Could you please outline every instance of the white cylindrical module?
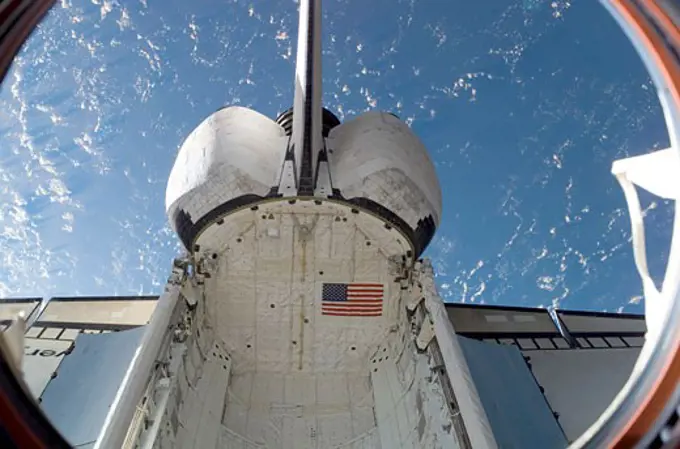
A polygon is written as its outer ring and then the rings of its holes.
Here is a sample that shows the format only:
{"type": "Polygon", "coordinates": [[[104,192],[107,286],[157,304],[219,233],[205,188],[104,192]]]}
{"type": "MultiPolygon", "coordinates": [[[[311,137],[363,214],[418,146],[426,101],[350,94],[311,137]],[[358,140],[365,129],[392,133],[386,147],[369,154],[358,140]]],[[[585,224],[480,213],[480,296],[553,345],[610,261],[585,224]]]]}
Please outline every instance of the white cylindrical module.
{"type": "Polygon", "coordinates": [[[333,187],[347,201],[376,213],[409,236],[418,256],[430,241],[441,219],[442,203],[441,191],[434,166],[424,145],[405,123],[392,114],[381,112],[368,112],[331,130],[327,142],[333,187]]]}
{"type": "Polygon", "coordinates": [[[188,249],[199,232],[212,221],[234,209],[244,206],[265,197],[278,182],[277,178],[285,155],[288,139],[283,128],[271,119],[255,111],[242,107],[234,106],[221,109],[204,120],[188,137],[181,147],[169,177],[166,193],[166,212],[173,228],[188,249]]]}

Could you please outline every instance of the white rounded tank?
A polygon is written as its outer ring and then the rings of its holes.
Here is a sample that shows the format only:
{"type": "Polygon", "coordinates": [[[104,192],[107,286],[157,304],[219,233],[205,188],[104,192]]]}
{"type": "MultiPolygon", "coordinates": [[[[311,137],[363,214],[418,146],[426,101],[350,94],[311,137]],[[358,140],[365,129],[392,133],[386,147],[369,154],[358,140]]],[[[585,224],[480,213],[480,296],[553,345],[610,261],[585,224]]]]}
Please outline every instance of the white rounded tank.
{"type": "Polygon", "coordinates": [[[339,191],[343,198],[365,208],[372,209],[396,226],[408,234],[418,254],[423,251],[431,239],[441,219],[442,203],[441,191],[435,169],[426,148],[408,126],[393,114],[381,112],[368,112],[331,130],[327,143],[333,188],[339,191]]]}
{"type": "Polygon", "coordinates": [[[173,228],[186,246],[190,245],[203,225],[227,211],[266,196],[277,183],[277,177],[282,164],[288,139],[283,128],[269,118],[255,111],[242,107],[234,106],[221,109],[204,120],[187,138],[180,149],[169,177],[166,193],[166,212],[173,228]]]}

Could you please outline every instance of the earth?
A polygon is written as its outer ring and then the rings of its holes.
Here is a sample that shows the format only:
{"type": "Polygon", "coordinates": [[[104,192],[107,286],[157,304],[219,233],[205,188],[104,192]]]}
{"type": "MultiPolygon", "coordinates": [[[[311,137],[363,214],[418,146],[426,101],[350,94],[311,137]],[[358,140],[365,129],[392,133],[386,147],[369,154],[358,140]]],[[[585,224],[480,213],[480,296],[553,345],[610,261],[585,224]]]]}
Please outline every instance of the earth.
{"type": "MultiPolygon", "coordinates": [[[[444,219],[426,254],[434,262],[440,294],[446,301],[642,313],[641,284],[634,267],[628,214],[623,195],[610,170],[613,160],[667,147],[668,137],[654,86],[629,41],[600,3],[584,0],[455,2],[439,0],[372,0],[323,0],[324,105],[344,121],[372,108],[393,112],[407,122],[431,152],[444,193],[444,219]]],[[[60,0],[25,45],[0,89],[0,297],[158,294],[163,288],[174,256],[182,250],[164,214],[165,184],[178,149],[187,134],[207,116],[224,105],[243,105],[274,117],[292,104],[297,15],[297,2],[139,0],[60,0]]],[[[644,194],[650,270],[658,283],[663,277],[670,242],[673,204],[644,194]]]]}

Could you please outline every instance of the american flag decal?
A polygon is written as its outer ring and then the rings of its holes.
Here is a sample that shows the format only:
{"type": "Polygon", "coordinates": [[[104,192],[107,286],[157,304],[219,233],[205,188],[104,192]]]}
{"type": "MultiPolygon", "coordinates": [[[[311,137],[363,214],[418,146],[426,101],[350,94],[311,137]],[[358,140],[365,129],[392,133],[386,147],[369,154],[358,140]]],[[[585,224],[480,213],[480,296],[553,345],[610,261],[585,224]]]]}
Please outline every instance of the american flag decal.
{"type": "Polygon", "coordinates": [[[322,287],[322,315],[335,316],[362,316],[373,317],[382,316],[384,289],[383,284],[373,283],[324,283],[322,287]]]}

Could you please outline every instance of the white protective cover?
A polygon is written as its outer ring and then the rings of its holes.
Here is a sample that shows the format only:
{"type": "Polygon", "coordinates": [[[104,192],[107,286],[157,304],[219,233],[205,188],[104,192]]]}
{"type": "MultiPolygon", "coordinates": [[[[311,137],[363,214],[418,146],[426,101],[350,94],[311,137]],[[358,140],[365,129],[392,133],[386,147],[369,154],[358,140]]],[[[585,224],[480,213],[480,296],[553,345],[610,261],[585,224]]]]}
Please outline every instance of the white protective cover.
{"type": "MultiPolygon", "coordinates": [[[[680,158],[677,151],[673,147],[648,154],[615,161],[612,168],[612,172],[616,177],[624,192],[631,220],[632,240],[636,266],[642,280],[645,299],[645,317],[647,328],[647,339],[649,343],[657,337],[663,325],[663,320],[680,281],[671,275],[675,272],[674,268],[680,261],[680,255],[672,246],[668,264],[667,274],[661,292],[657,289],[648,271],[645,244],[644,225],[644,219],[636,189],[636,185],[659,197],[675,200],[680,199],[680,158]]],[[[674,234],[674,240],[680,237],[674,234]]]]}
{"type": "Polygon", "coordinates": [[[366,113],[332,129],[327,142],[327,147],[332,151],[329,155],[333,187],[339,189],[345,198],[366,197],[391,210],[415,229],[419,220],[431,214],[437,226],[441,218],[442,204],[441,192],[434,166],[425,147],[407,125],[392,114],[374,111],[366,113]]]}
{"type": "Polygon", "coordinates": [[[255,111],[237,106],[232,106],[217,111],[202,122],[188,137],[180,149],[170,175],[166,192],[166,211],[173,227],[172,215],[179,207],[189,213],[194,222],[216,207],[227,201],[245,194],[253,194],[265,196],[277,182],[277,177],[285,155],[287,140],[283,129],[271,119],[255,111]]]}

